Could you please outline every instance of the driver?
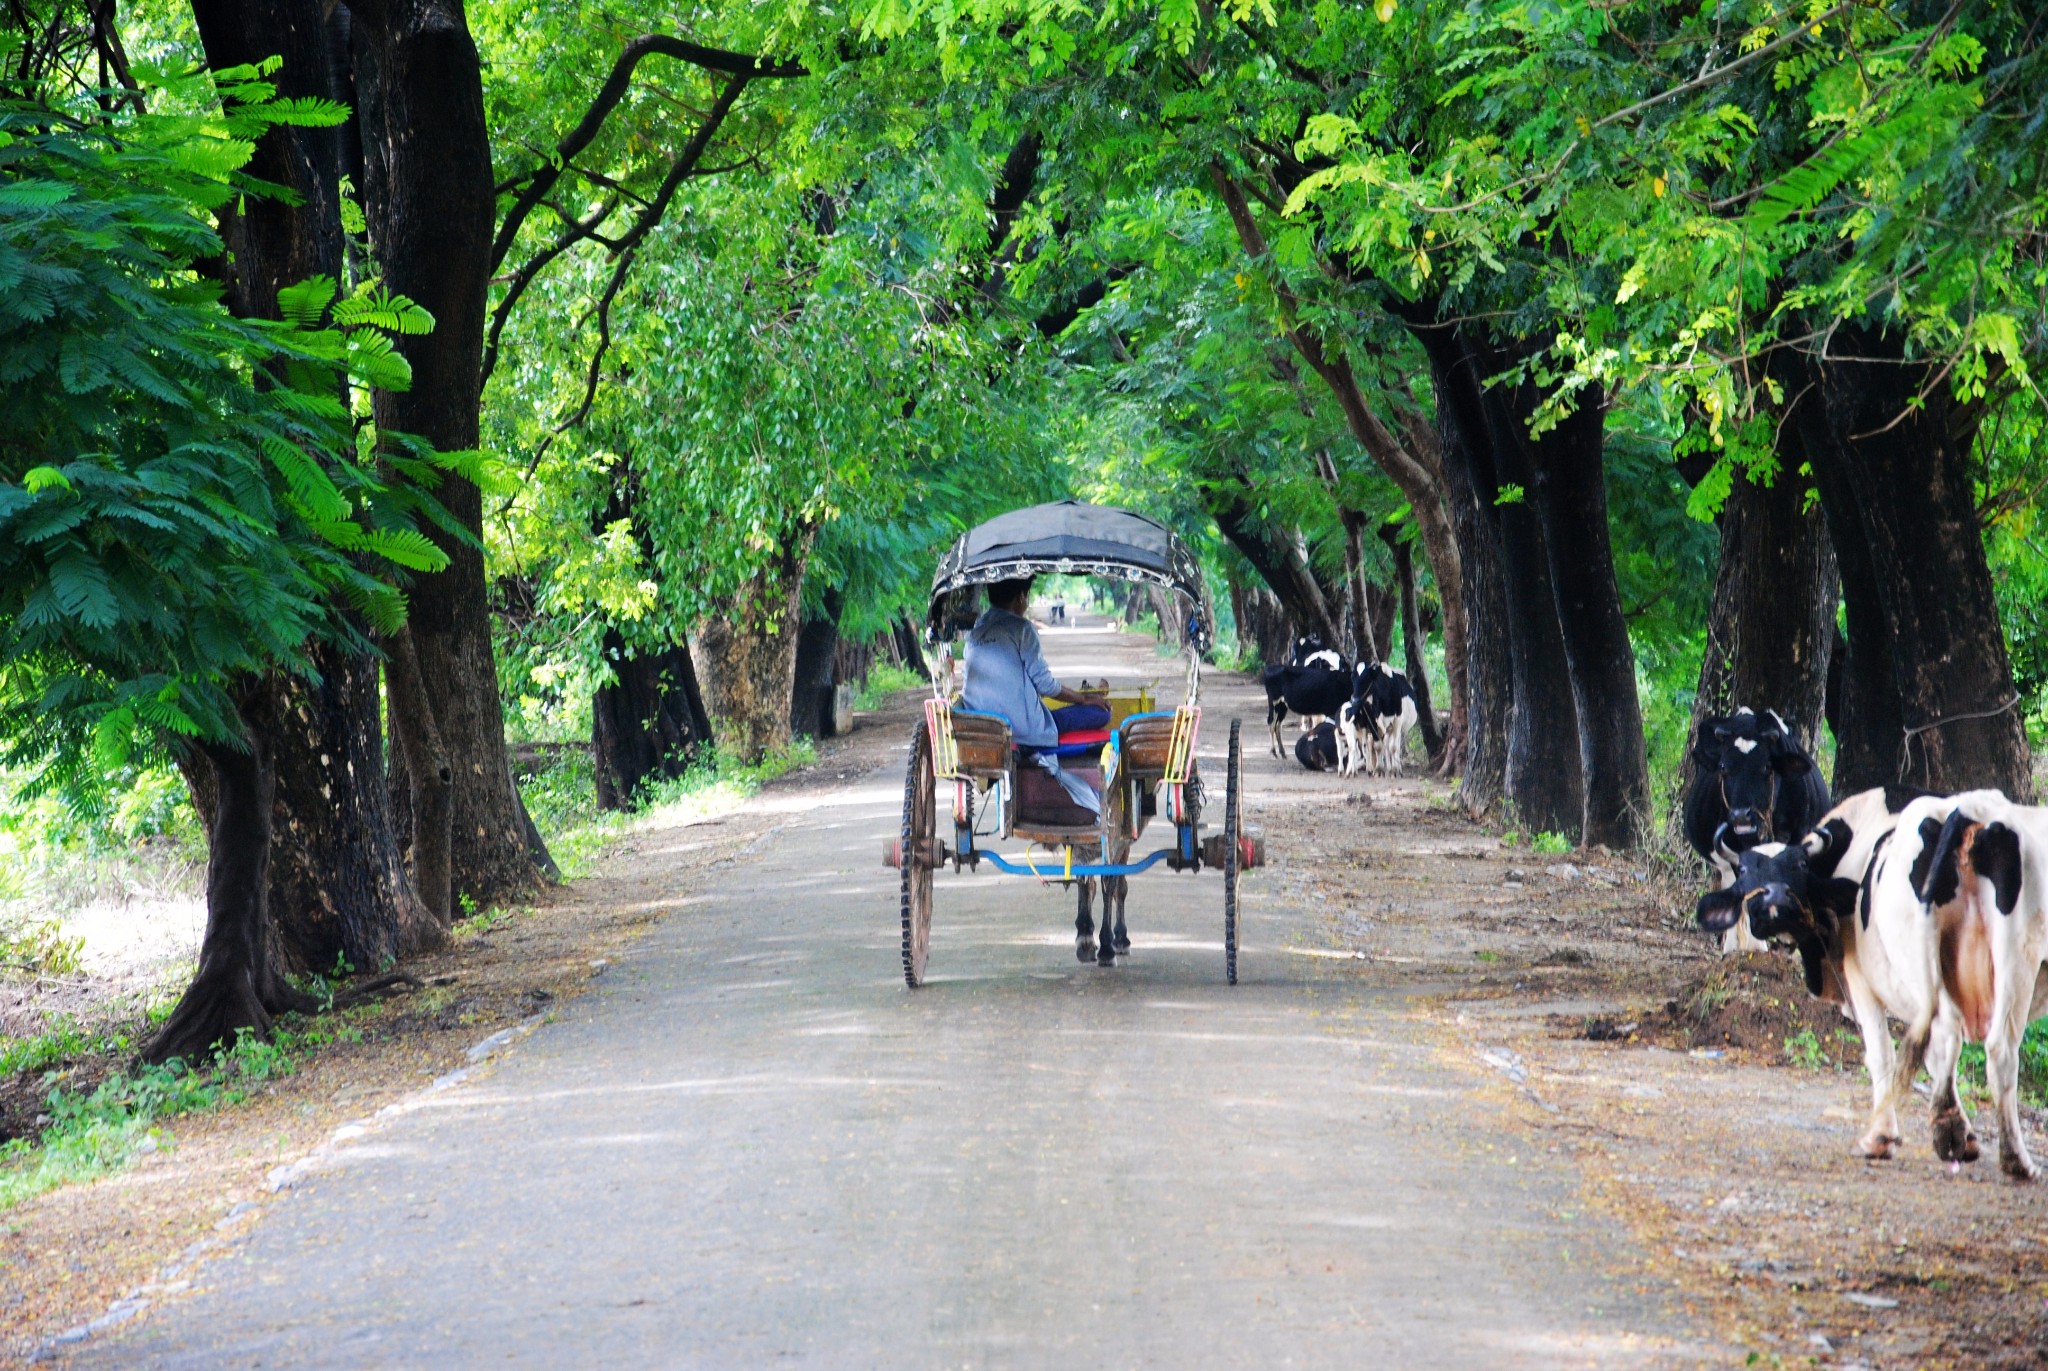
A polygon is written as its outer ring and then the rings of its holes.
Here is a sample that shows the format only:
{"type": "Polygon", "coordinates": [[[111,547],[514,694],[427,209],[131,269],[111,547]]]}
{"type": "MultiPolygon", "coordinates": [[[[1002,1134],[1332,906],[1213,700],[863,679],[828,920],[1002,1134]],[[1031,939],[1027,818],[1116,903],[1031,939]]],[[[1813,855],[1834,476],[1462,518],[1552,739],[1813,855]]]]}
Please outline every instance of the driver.
{"type": "Polygon", "coordinates": [[[989,609],[981,615],[967,638],[963,708],[999,715],[1009,722],[1018,751],[1056,779],[1077,805],[1100,814],[1100,798],[1080,777],[1062,771],[1054,752],[1060,733],[1105,728],[1111,717],[1108,707],[1087,702],[1084,696],[1058,682],[1045,662],[1036,629],[1025,616],[1033,583],[1031,578],[998,581],[988,586],[989,609]],[[1059,710],[1048,709],[1041,697],[1047,696],[1066,702],[1059,710]]]}

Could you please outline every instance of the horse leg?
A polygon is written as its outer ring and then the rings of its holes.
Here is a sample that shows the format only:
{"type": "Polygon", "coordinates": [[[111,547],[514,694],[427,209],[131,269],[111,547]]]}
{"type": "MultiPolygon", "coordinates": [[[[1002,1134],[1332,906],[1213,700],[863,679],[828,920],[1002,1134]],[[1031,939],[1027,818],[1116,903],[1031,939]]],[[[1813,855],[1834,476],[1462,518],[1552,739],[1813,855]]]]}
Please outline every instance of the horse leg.
{"type": "MultiPolygon", "coordinates": [[[[1085,962],[1096,956],[1095,928],[1092,916],[1092,899],[1095,878],[1083,878],[1076,882],[1078,890],[1078,912],[1075,924],[1076,935],[1075,948],[1077,960],[1085,962]]],[[[1105,917],[1107,914],[1107,905],[1105,901],[1105,917]]]]}

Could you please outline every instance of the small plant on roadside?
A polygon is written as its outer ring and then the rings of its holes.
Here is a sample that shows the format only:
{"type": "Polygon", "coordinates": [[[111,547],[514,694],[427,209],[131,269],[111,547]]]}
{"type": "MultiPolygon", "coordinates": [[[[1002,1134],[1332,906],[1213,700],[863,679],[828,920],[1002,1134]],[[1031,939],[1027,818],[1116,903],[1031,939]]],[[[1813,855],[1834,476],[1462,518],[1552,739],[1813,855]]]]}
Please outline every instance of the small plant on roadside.
{"type": "Polygon", "coordinates": [[[879,708],[894,692],[926,685],[925,678],[919,673],[894,663],[882,662],[873,666],[855,698],[854,706],[856,710],[869,711],[879,708]]]}
{"type": "Polygon", "coordinates": [[[1787,1058],[1795,1065],[1805,1070],[1817,1072],[1827,1068],[1831,1065],[1822,1042],[1811,1028],[1806,1028],[1785,1039],[1783,1045],[1787,1058]]]}
{"type": "Polygon", "coordinates": [[[1570,853],[1573,849],[1572,841],[1561,833],[1548,831],[1536,834],[1530,841],[1530,848],[1537,853],[1552,855],[1561,855],[1570,853]]]}

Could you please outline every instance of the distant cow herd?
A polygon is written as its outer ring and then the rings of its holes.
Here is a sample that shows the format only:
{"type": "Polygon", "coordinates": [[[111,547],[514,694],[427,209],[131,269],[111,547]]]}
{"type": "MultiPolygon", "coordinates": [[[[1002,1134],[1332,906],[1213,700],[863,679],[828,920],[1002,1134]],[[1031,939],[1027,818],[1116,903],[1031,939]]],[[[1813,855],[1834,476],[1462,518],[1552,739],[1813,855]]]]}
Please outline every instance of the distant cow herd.
{"type": "Polygon", "coordinates": [[[1281,728],[1290,715],[1299,717],[1305,728],[1295,745],[1296,760],[1311,771],[1336,771],[1341,775],[1398,773],[1404,763],[1406,733],[1417,721],[1416,696],[1406,676],[1379,662],[1348,663],[1316,635],[1297,638],[1289,662],[1265,667],[1263,673],[1272,756],[1284,756],[1281,728]]]}
{"type": "Polygon", "coordinates": [[[1697,901],[1697,921],[1731,948],[1782,945],[1797,950],[1809,992],[1837,1002],[1859,1028],[1872,1089],[1871,1114],[1858,1148],[1873,1159],[1891,1156],[1900,1139],[1898,1113],[1923,1065],[1934,1083],[1932,1133],[1936,1155],[1955,1164],[1977,1160],[1980,1148],[1956,1085],[1963,1042],[1983,1041],[2004,1173],[2028,1181],[2039,1174],[2022,1137],[2018,1082],[2021,1041],[2029,1022],[2048,1010],[2048,808],[2018,805],[1996,790],[1938,796],[1902,786],[1866,790],[1832,805],[1813,759],[1780,715],[1746,709],[1701,723],[1692,754],[1698,770],[1684,809],[1687,837],[1707,864],[1716,886],[1697,901]],[[1895,1050],[1888,1021],[1906,1025],[1895,1050]]]}

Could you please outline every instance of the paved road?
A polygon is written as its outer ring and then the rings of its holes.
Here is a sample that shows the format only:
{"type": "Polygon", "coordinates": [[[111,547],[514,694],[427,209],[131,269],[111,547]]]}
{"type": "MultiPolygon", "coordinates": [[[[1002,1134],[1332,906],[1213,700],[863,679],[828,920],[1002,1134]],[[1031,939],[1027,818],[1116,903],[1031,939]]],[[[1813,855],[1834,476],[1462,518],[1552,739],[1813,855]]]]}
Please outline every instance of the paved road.
{"type": "MultiPolygon", "coordinates": [[[[491,1073],[389,1123],[273,1207],[247,1239],[203,1268],[196,1292],[72,1353],[77,1366],[248,1367],[1512,1367],[1692,1365],[1713,1355],[1618,1273],[1635,1258],[1611,1225],[1585,1213],[1570,1166],[1493,1127],[1483,1079],[1441,1056],[1400,998],[1349,984],[1340,963],[1298,954],[1321,938],[1277,867],[1248,896],[1244,984],[1222,984],[1220,878],[1156,872],[1133,883],[1134,959],[1108,973],[1073,961],[1068,896],[1015,878],[940,877],[930,986],[910,993],[899,982],[894,875],[875,862],[900,807],[900,750],[876,772],[795,805],[753,861],[688,900],[618,968],[491,1073]]],[[[1050,638],[1055,664],[1171,669],[1107,635],[1079,631],[1050,638]]],[[[1301,784],[1258,755],[1253,770],[1275,851],[1301,784]]],[[[1218,753],[1232,712],[1256,730],[1259,705],[1244,689],[1210,691],[1204,756],[1218,753]]]]}

